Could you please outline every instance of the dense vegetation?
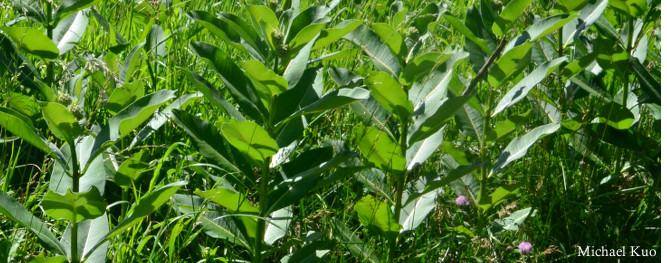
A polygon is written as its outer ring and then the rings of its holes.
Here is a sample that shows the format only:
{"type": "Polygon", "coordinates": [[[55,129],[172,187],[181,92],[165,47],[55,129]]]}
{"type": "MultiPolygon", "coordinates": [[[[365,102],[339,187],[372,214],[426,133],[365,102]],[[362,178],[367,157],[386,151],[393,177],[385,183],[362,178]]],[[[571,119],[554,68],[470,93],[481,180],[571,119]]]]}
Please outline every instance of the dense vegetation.
{"type": "Polygon", "coordinates": [[[609,257],[582,257],[579,250],[590,246],[613,249],[639,247],[637,253],[648,256],[621,260],[659,262],[660,232],[660,0],[545,0],[411,1],[387,0],[179,1],[13,0],[0,2],[0,262],[318,262],[468,262],[617,261],[609,257]]]}

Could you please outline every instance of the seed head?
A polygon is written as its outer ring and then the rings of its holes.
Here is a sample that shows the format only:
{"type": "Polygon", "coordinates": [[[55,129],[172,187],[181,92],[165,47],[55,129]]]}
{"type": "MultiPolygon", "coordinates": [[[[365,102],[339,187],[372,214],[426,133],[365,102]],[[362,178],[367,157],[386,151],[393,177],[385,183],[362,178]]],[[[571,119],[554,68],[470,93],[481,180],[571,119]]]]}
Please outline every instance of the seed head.
{"type": "Polygon", "coordinates": [[[523,254],[527,254],[531,253],[531,249],[532,247],[531,243],[524,241],[525,242],[521,242],[518,247],[520,252],[523,254]]]}
{"type": "Polygon", "coordinates": [[[69,94],[64,93],[60,93],[57,98],[57,101],[61,104],[67,106],[71,104],[72,103],[72,99],[69,94]]]}
{"type": "Polygon", "coordinates": [[[469,202],[465,196],[461,195],[462,196],[457,197],[455,201],[455,203],[459,206],[468,206],[469,204],[469,202]]]}
{"type": "Polygon", "coordinates": [[[76,104],[72,104],[67,107],[67,108],[74,116],[77,120],[81,120],[84,116],[84,113],[80,106],[76,104]]]}

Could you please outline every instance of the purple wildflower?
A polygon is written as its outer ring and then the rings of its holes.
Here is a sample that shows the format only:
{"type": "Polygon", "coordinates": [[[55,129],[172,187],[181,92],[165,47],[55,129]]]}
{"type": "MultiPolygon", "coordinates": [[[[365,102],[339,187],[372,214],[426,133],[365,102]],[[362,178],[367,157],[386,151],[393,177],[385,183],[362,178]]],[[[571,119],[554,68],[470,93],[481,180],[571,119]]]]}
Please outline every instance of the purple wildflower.
{"type": "Polygon", "coordinates": [[[468,206],[469,204],[469,202],[465,196],[461,195],[462,196],[457,197],[455,201],[455,203],[459,206],[468,206]]]}
{"type": "Polygon", "coordinates": [[[521,242],[518,247],[521,253],[526,254],[527,254],[531,253],[531,249],[532,247],[531,243],[527,242],[523,241],[525,242],[521,242]]]}
{"type": "Polygon", "coordinates": [[[508,245],[506,248],[507,251],[512,251],[513,249],[513,247],[508,245]]]}

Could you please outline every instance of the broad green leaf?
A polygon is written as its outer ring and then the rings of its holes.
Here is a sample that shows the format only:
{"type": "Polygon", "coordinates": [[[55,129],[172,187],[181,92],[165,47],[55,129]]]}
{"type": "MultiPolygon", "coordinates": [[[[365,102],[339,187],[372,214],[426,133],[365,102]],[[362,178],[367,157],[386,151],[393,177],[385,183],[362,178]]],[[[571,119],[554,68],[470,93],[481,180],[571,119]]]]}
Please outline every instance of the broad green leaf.
{"type": "Polygon", "coordinates": [[[218,166],[224,171],[241,182],[246,186],[250,186],[254,183],[250,180],[243,181],[242,172],[236,164],[234,157],[228,151],[224,151],[226,148],[226,140],[214,126],[182,110],[174,109],[173,111],[175,124],[185,131],[193,140],[198,149],[199,153],[214,164],[218,166]]]}
{"type": "Polygon", "coordinates": [[[569,15],[565,14],[559,14],[541,20],[528,27],[525,32],[529,34],[531,43],[538,40],[559,29],[577,17],[577,15],[573,14],[569,15]]]}
{"type": "Polygon", "coordinates": [[[494,206],[510,196],[519,193],[520,185],[509,185],[507,186],[499,186],[491,195],[481,197],[478,202],[478,206],[485,212],[490,208],[494,206]]]}
{"type": "Polygon", "coordinates": [[[201,93],[193,93],[184,95],[175,100],[170,104],[159,112],[155,114],[151,120],[143,127],[133,139],[129,147],[131,148],[141,142],[145,140],[156,131],[166,123],[169,119],[173,118],[172,109],[180,109],[184,108],[193,103],[194,100],[202,97],[201,93]]]}
{"type": "Polygon", "coordinates": [[[310,56],[310,53],[316,39],[317,38],[313,38],[304,46],[300,49],[296,57],[289,62],[285,69],[283,76],[288,83],[288,88],[291,89],[295,87],[299,82],[305,71],[308,65],[308,61],[310,56]]]}
{"type": "Polygon", "coordinates": [[[145,53],[144,48],[143,50],[144,43],[140,43],[133,47],[128,54],[119,70],[119,79],[124,82],[131,82],[132,77],[137,69],[141,62],[144,57],[145,53]]]}
{"type": "Polygon", "coordinates": [[[42,58],[51,59],[57,58],[60,52],[57,46],[45,35],[39,30],[35,28],[25,27],[8,27],[4,26],[2,29],[17,45],[21,49],[25,50],[27,52],[42,58]]]}
{"type": "Polygon", "coordinates": [[[357,87],[352,89],[346,88],[340,88],[332,91],[328,93],[323,96],[318,100],[307,106],[301,109],[297,114],[311,114],[320,113],[332,109],[336,108],[341,107],[354,102],[360,100],[368,99],[371,93],[367,90],[363,88],[357,87]]]}
{"type": "Polygon", "coordinates": [[[279,147],[273,139],[262,127],[251,121],[238,121],[232,120],[232,122],[223,124],[221,128],[222,134],[229,142],[233,146],[253,161],[255,165],[262,167],[265,162],[270,161],[269,158],[278,152],[279,147]]]}
{"type": "Polygon", "coordinates": [[[200,91],[208,100],[212,104],[232,118],[243,121],[247,119],[236,109],[236,107],[226,100],[219,90],[205,79],[198,75],[187,70],[186,75],[196,89],[200,91]]]}
{"type": "Polygon", "coordinates": [[[343,37],[354,30],[363,23],[359,20],[346,20],[341,22],[332,28],[327,28],[322,31],[317,39],[314,44],[312,50],[317,50],[323,48],[336,41],[343,37]]]}
{"type": "Polygon", "coordinates": [[[180,188],[187,183],[180,181],[174,183],[168,184],[157,189],[141,197],[130,210],[127,217],[123,219],[120,223],[92,246],[91,250],[83,256],[86,258],[99,247],[111,239],[122,233],[128,229],[139,223],[146,217],[158,209],[172,197],[180,188]]]}
{"type": "Polygon", "coordinates": [[[38,90],[44,89],[42,92],[48,101],[55,101],[57,96],[49,89],[45,89],[37,83],[42,79],[39,72],[26,56],[15,47],[9,37],[4,34],[0,34],[0,70],[5,71],[16,76],[17,77],[17,81],[27,88],[38,90]]]}
{"type": "Polygon", "coordinates": [[[344,152],[325,162],[320,163],[308,169],[301,171],[297,174],[289,174],[290,177],[285,179],[273,188],[267,195],[267,200],[269,200],[266,210],[261,212],[264,215],[277,211],[281,209],[297,203],[312,190],[315,190],[321,180],[320,174],[338,166],[352,157],[352,153],[344,152]]]}
{"type": "Polygon", "coordinates": [[[54,11],[52,25],[58,25],[61,20],[67,17],[71,14],[77,12],[93,5],[100,0],[63,0],[61,5],[54,11]]]}
{"type": "Polygon", "coordinates": [[[241,66],[245,71],[249,78],[253,83],[257,94],[266,108],[270,110],[274,97],[288,89],[288,82],[283,77],[279,76],[274,72],[266,68],[260,61],[254,60],[249,60],[241,63],[241,66]]]}
{"type": "Polygon", "coordinates": [[[421,197],[430,193],[438,190],[443,187],[447,186],[454,181],[459,179],[464,176],[478,169],[484,165],[484,163],[477,162],[470,165],[463,166],[459,166],[454,169],[448,171],[446,176],[438,180],[431,181],[426,184],[422,192],[414,194],[408,196],[405,203],[409,203],[413,202],[421,197]]]}
{"type": "MultiPolygon", "coordinates": [[[[79,139],[75,140],[75,149],[77,152],[77,159],[80,164],[82,172],[79,177],[79,192],[85,192],[89,191],[95,186],[103,196],[107,177],[111,177],[115,172],[115,168],[106,168],[113,167],[109,156],[110,152],[105,152],[95,156],[92,160],[89,155],[91,146],[94,144],[95,138],[92,136],[86,136],[79,139]]],[[[58,163],[54,164],[51,173],[50,178],[49,189],[61,195],[65,195],[69,189],[73,187],[73,179],[71,173],[72,168],[70,148],[68,144],[62,146],[62,155],[68,160],[66,165],[58,163]]]]}
{"type": "Polygon", "coordinates": [[[138,82],[128,83],[124,84],[120,87],[115,88],[112,93],[107,102],[106,106],[112,114],[116,114],[131,103],[135,101],[139,98],[144,96],[144,87],[141,82],[137,81],[138,82]]]}
{"type": "Polygon", "coordinates": [[[15,0],[11,2],[18,13],[23,14],[27,17],[36,21],[42,24],[46,21],[46,16],[44,12],[40,3],[26,0],[15,0]]]}
{"type": "Polygon", "coordinates": [[[452,55],[451,53],[433,52],[429,52],[420,55],[413,59],[407,64],[402,72],[401,72],[399,81],[404,85],[408,85],[420,80],[425,76],[432,72],[439,66],[450,58],[452,55]]]}
{"type": "Polygon", "coordinates": [[[533,45],[530,41],[509,50],[505,53],[490,67],[487,79],[492,86],[496,88],[502,85],[507,81],[515,77],[522,72],[525,67],[530,63],[530,50],[533,45]]]}
{"type": "Polygon", "coordinates": [[[174,91],[168,90],[160,90],[156,92],[140,98],[121,110],[109,120],[110,140],[116,140],[125,136],[145,122],[159,107],[167,101],[175,97],[174,95],[174,91]]]}
{"type": "Polygon", "coordinates": [[[381,38],[371,29],[364,25],[360,25],[357,29],[346,36],[347,40],[348,39],[361,48],[370,58],[377,69],[389,73],[393,78],[398,78],[402,69],[401,63],[394,53],[389,47],[387,43],[383,42],[381,38]]]}
{"type": "Polygon", "coordinates": [[[47,215],[56,219],[66,219],[73,222],[80,222],[86,219],[93,219],[105,214],[106,205],[99,191],[95,186],[90,191],[79,193],[72,193],[69,188],[65,195],[61,195],[51,190],[42,198],[41,205],[47,215]]]}
{"type": "Polygon", "coordinates": [[[361,154],[369,161],[384,171],[398,174],[405,170],[406,164],[405,156],[402,156],[400,147],[385,133],[373,127],[356,126],[353,130],[353,132],[356,137],[356,144],[361,154]]]}
{"type": "Polygon", "coordinates": [[[389,238],[396,234],[401,229],[401,225],[395,222],[391,208],[387,203],[380,201],[369,195],[367,195],[355,204],[354,209],[357,213],[360,223],[373,231],[378,231],[389,238]]]}
{"type": "Polygon", "coordinates": [[[461,129],[465,134],[474,138],[477,142],[482,143],[484,136],[483,126],[484,124],[484,120],[480,112],[476,109],[466,104],[460,109],[459,109],[455,116],[456,121],[458,126],[460,124],[461,129]]]}
{"type": "Polygon", "coordinates": [[[132,182],[136,181],[143,173],[149,170],[148,163],[148,154],[145,149],[144,149],[134,154],[122,163],[118,168],[114,176],[114,180],[117,185],[124,187],[128,187],[132,186],[132,182]]]}
{"type": "MultiPolygon", "coordinates": [[[[220,213],[215,213],[207,212],[205,215],[200,217],[198,222],[202,227],[205,233],[210,236],[216,238],[226,240],[234,244],[242,246],[251,249],[250,241],[246,239],[246,236],[241,232],[246,230],[244,229],[240,229],[236,221],[229,217],[221,216],[220,213]]],[[[248,230],[253,232],[254,230],[248,230]]]]}
{"type": "Polygon", "coordinates": [[[37,119],[39,114],[41,113],[39,106],[33,97],[26,96],[20,93],[11,92],[9,98],[9,105],[15,110],[22,114],[27,116],[32,119],[37,119]]]}
{"type": "Polygon", "coordinates": [[[33,232],[46,249],[56,254],[65,255],[65,250],[53,234],[49,231],[49,226],[33,215],[25,208],[13,198],[3,191],[0,191],[0,213],[7,218],[12,220],[33,232]]]}
{"type": "Polygon", "coordinates": [[[153,24],[150,29],[147,33],[145,43],[147,44],[143,47],[147,53],[151,53],[156,55],[161,58],[165,57],[167,53],[166,48],[166,42],[165,33],[161,26],[156,24],[153,24]]]}
{"type": "Polygon", "coordinates": [[[425,78],[422,82],[418,82],[413,85],[408,92],[408,98],[414,105],[415,117],[419,117],[423,115],[427,116],[434,113],[437,108],[442,105],[442,101],[446,100],[451,80],[456,77],[454,70],[469,54],[465,52],[457,52],[452,54],[450,58],[444,63],[439,66],[425,78]]]}
{"type": "Polygon", "coordinates": [[[410,171],[422,164],[438,149],[443,140],[443,132],[439,131],[425,139],[414,143],[407,149],[406,154],[406,169],[410,171]]]}
{"type": "Polygon", "coordinates": [[[391,129],[392,125],[388,122],[391,116],[391,112],[389,112],[385,109],[374,99],[371,97],[367,99],[360,100],[351,104],[350,105],[353,110],[358,117],[362,120],[364,125],[368,126],[372,126],[379,129],[385,133],[390,136],[393,141],[397,141],[394,134],[393,135],[391,129]]]}
{"type": "Polygon", "coordinates": [[[330,223],[335,237],[342,245],[346,247],[355,258],[361,262],[379,263],[382,262],[374,252],[373,246],[365,242],[364,242],[358,237],[346,226],[344,222],[340,221],[336,218],[332,218],[330,223]]]}
{"type": "Polygon", "coordinates": [[[576,20],[571,21],[564,26],[562,31],[563,33],[563,48],[573,43],[578,37],[582,33],[588,29],[600,16],[608,4],[608,0],[593,0],[588,3],[584,8],[579,11],[579,16],[576,20]]]}
{"type": "Polygon", "coordinates": [[[306,69],[298,84],[293,88],[279,94],[275,101],[276,106],[273,107],[271,112],[274,123],[278,123],[293,115],[302,108],[313,103],[322,97],[324,76],[321,67],[312,67],[306,69]]]}
{"type": "Polygon", "coordinates": [[[470,41],[479,47],[483,51],[488,55],[492,55],[492,50],[490,50],[486,43],[484,39],[477,37],[464,23],[453,16],[449,15],[442,16],[457,30],[466,37],[466,39],[470,41]]]}
{"type": "Polygon", "coordinates": [[[334,249],[335,243],[334,241],[315,241],[313,242],[309,242],[304,246],[292,253],[287,255],[280,260],[281,263],[304,263],[319,262],[324,261],[326,256],[330,251],[334,249]]]}
{"type": "Polygon", "coordinates": [[[291,57],[299,52],[303,47],[317,36],[319,39],[319,35],[328,23],[318,23],[316,24],[312,24],[305,27],[290,41],[288,45],[289,57],[291,57]]]}
{"type": "Polygon", "coordinates": [[[203,192],[199,189],[195,190],[195,194],[203,198],[210,200],[232,212],[238,213],[251,214],[259,214],[259,210],[246,199],[244,195],[235,191],[229,189],[223,188],[216,188],[203,192]]]}
{"type": "Polygon", "coordinates": [[[268,116],[268,111],[257,97],[249,79],[245,75],[241,69],[236,65],[235,61],[229,55],[218,48],[209,44],[198,42],[192,42],[191,46],[197,55],[207,60],[213,66],[234,99],[244,113],[259,122],[263,123],[266,116],[268,116]]]}
{"type": "Polygon", "coordinates": [[[286,207],[275,211],[271,213],[270,218],[266,223],[266,229],[264,235],[264,242],[269,245],[273,245],[276,241],[284,236],[289,232],[290,228],[289,228],[293,215],[291,207],[286,207]]]}
{"type": "Polygon", "coordinates": [[[72,113],[62,104],[54,102],[41,102],[40,106],[44,118],[54,136],[67,142],[71,142],[83,132],[79,123],[72,113]]]}
{"type": "Polygon", "coordinates": [[[231,20],[223,17],[217,17],[205,11],[196,10],[188,11],[188,15],[205,28],[215,36],[218,37],[238,50],[249,54],[255,58],[262,60],[263,57],[256,46],[253,39],[244,28],[231,20]]]}
{"type": "Polygon", "coordinates": [[[287,31],[286,39],[286,43],[290,43],[297,35],[300,32],[310,25],[318,23],[322,23],[329,22],[330,19],[326,16],[329,12],[337,3],[337,0],[331,7],[321,6],[311,6],[300,12],[294,19],[290,21],[287,31]]]}
{"type": "Polygon", "coordinates": [[[593,120],[592,123],[604,123],[618,130],[626,130],[630,128],[635,121],[635,117],[631,111],[618,104],[614,103],[606,103],[608,104],[599,111],[598,117],[593,120]]]}
{"type": "Polygon", "coordinates": [[[417,141],[427,138],[444,127],[448,120],[450,118],[455,115],[458,110],[469,100],[471,96],[448,97],[439,106],[435,106],[431,108],[427,108],[425,114],[416,120],[409,130],[408,139],[408,143],[412,144],[417,141]]]}
{"type": "Polygon", "coordinates": [[[262,20],[273,28],[279,28],[279,23],[278,19],[275,14],[270,8],[265,5],[248,5],[247,10],[251,17],[257,25],[261,25],[262,20]]]}
{"type": "Polygon", "coordinates": [[[80,12],[73,13],[68,17],[61,21],[57,25],[53,30],[53,41],[57,46],[59,50],[59,55],[63,55],[69,51],[75,46],[76,46],[84,34],[88,25],[90,15],[88,11],[78,11],[80,12]]]}
{"type": "Polygon", "coordinates": [[[398,82],[385,72],[378,72],[378,73],[369,77],[364,81],[371,91],[371,95],[377,101],[386,109],[393,113],[403,121],[405,121],[412,115],[414,106],[410,102],[406,93],[398,82]]]}
{"type": "Polygon", "coordinates": [[[426,178],[423,177],[411,183],[403,194],[403,199],[404,205],[402,206],[399,223],[402,227],[401,232],[402,233],[416,229],[425,220],[428,215],[435,207],[437,203],[437,198],[439,194],[439,191],[435,191],[422,194],[425,186],[426,178]],[[420,196],[409,202],[404,202],[414,194],[418,194],[420,196]]]}
{"type": "Polygon", "coordinates": [[[489,230],[491,233],[495,233],[505,231],[518,231],[520,227],[528,217],[533,216],[537,211],[531,207],[529,207],[514,212],[508,217],[502,218],[504,219],[495,220],[489,230]]]}
{"type": "Polygon", "coordinates": [[[495,116],[510,106],[513,105],[528,95],[532,88],[540,82],[561,64],[567,60],[567,57],[561,57],[551,61],[545,62],[518,83],[504,95],[502,99],[498,103],[492,115],[495,116]]]}
{"type": "Polygon", "coordinates": [[[642,16],[645,12],[648,6],[647,4],[647,0],[610,0],[609,5],[616,10],[626,15],[636,18],[642,16]]]}
{"type": "Polygon", "coordinates": [[[404,57],[407,52],[407,48],[404,43],[403,38],[399,31],[389,25],[385,23],[373,23],[371,26],[372,29],[380,38],[391,50],[394,54],[398,56],[399,58],[404,57]]]}
{"type": "Polygon", "coordinates": [[[68,262],[67,258],[64,256],[45,257],[45,256],[41,254],[37,256],[30,259],[29,263],[64,263],[68,262]]]}
{"type": "Polygon", "coordinates": [[[504,35],[524,11],[532,2],[534,0],[511,0],[505,6],[500,14],[496,19],[492,27],[493,33],[499,36],[504,36],[504,35]]]}
{"type": "MultiPolygon", "coordinates": [[[[97,241],[105,235],[109,228],[108,216],[106,213],[94,219],[78,222],[77,228],[78,240],[78,255],[80,256],[79,260],[83,262],[83,254],[92,253],[86,258],[85,262],[100,263],[106,262],[106,257],[110,243],[108,241],[93,251],[91,250],[97,241]]],[[[66,250],[67,256],[71,258],[71,224],[69,224],[62,236],[60,243],[66,250]]]]}
{"type": "Polygon", "coordinates": [[[580,58],[576,60],[571,62],[562,69],[562,79],[565,80],[569,79],[575,76],[586,69],[595,59],[597,57],[597,53],[589,53],[580,58]]]}
{"type": "Polygon", "coordinates": [[[56,157],[57,160],[64,161],[65,159],[59,151],[53,151],[58,149],[55,146],[51,147],[47,139],[40,135],[30,119],[29,119],[17,112],[8,108],[0,107],[0,126],[7,130],[16,136],[18,136],[35,147],[52,156],[56,157]]]}
{"type": "Polygon", "coordinates": [[[570,12],[576,10],[578,10],[584,7],[587,1],[588,0],[558,0],[558,2],[556,5],[557,8],[562,10],[566,12],[570,12]]]}
{"type": "Polygon", "coordinates": [[[532,145],[536,143],[540,138],[541,136],[551,134],[557,131],[560,127],[560,123],[550,123],[533,129],[525,135],[514,138],[507,146],[503,151],[499,157],[498,160],[493,168],[491,174],[498,171],[513,161],[518,159],[524,156],[532,145]]]}

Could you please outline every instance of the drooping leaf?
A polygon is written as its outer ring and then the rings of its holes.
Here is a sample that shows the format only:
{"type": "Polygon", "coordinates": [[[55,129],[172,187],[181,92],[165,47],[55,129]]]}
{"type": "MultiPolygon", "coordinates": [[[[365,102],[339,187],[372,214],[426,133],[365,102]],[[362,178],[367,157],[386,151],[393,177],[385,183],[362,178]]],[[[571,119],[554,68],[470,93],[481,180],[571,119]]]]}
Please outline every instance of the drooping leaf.
{"type": "Polygon", "coordinates": [[[106,106],[112,114],[116,114],[131,103],[144,96],[144,87],[141,82],[133,82],[128,84],[124,84],[120,87],[115,88],[107,101],[106,106]]]}
{"type": "Polygon", "coordinates": [[[597,0],[593,1],[589,1],[584,8],[579,11],[579,17],[568,23],[563,27],[563,43],[563,48],[571,44],[585,31],[598,19],[608,4],[608,0],[597,0]]]}
{"type": "Polygon", "coordinates": [[[456,113],[455,118],[458,125],[460,123],[462,131],[469,136],[475,139],[477,142],[481,143],[484,137],[484,133],[483,129],[484,121],[482,116],[480,112],[476,109],[466,104],[456,113]]]}
{"type": "Polygon", "coordinates": [[[517,194],[520,188],[519,185],[509,185],[507,186],[501,186],[497,188],[494,192],[486,196],[482,196],[478,202],[478,206],[485,212],[490,208],[498,204],[504,200],[508,197],[512,195],[517,194]]]}
{"type": "Polygon", "coordinates": [[[318,100],[307,106],[301,109],[297,114],[314,114],[323,112],[332,109],[336,108],[341,107],[354,102],[360,100],[368,99],[371,93],[367,90],[363,88],[357,87],[352,89],[346,88],[340,88],[332,91],[328,93],[323,96],[318,100]]]}
{"type": "Polygon", "coordinates": [[[533,45],[531,42],[527,42],[519,46],[512,48],[505,53],[490,67],[487,79],[492,86],[496,88],[503,84],[508,80],[513,78],[522,71],[528,64],[530,60],[530,50],[533,45]]]}
{"type": "Polygon", "coordinates": [[[73,14],[61,21],[57,25],[53,30],[53,42],[56,44],[59,51],[59,55],[62,55],[66,53],[76,46],[84,34],[88,25],[90,15],[88,11],[79,11],[73,14]]]}
{"type": "Polygon", "coordinates": [[[420,179],[412,182],[408,187],[403,195],[403,200],[404,204],[402,207],[399,222],[402,228],[400,233],[402,233],[416,229],[427,217],[435,207],[437,202],[438,191],[434,191],[421,194],[424,189],[426,180],[423,176],[420,179]],[[420,196],[409,202],[404,202],[411,196],[416,194],[420,196]]]}
{"type": "MultiPolygon", "coordinates": [[[[109,228],[108,217],[106,213],[94,219],[86,220],[78,223],[77,228],[78,239],[77,248],[80,261],[83,261],[83,255],[90,253],[90,256],[86,258],[85,262],[100,263],[106,262],[106,257],[110,243],[108,241],[93,251],[91,251],[96,242],[105,235],[109,228]]],[[[62,236],[60,243],[66,250],[68,257],[71,257],[71,239],[71,225],[68,226],[62,236]]]]}
{"type": "Polygon", "coordinates": [[[359,20],[346,20],[341,22],[332,28],[327,28],[322,31],[317,39],[314,44],[312,50],[318,50],[327,46],[343,37],[354,30],[363,23],[359,20]]]}
{"type": "Polygon", "coordinates": [[[413,113],[413,105],[408,99],[407,95],[400,84],[388,74],[384,72],[378,72],[378,73],[367,78],[365,82],[371,91],[371,95],[386,109],[394,114],[404,121],[413,113]]]}
{"type": "Polygon", "coordinates": [[[274,97],[288,89],[288,82],[283,77],[279,76],[274,72],[266,68],[260,61],[254,60],[249,60],[241,63],[241,67],[245,70],[250,80],[252,80],[254,84],[255,90],[267,109],[269,110],[274,97]]]}
{"type": "Polygon", "coordinates": [[[438,106],[426,109],[426,114],[420,118],[417,119],[409,131],[408,138],[408,143],[411,144],[429,137],[429,136],[438,131],[447,123],[448,119],[455,115],[458,110],[472,97],[468,95],[466,96],[448,97],[438,106]]]}
{"type": "Polygon", "coordinates": [[[93,5],[100,0],[63,0],[62,4],[54,11],[52,25],[58,25],[61,20],[67,17],[71,14],[77,12],[93,5]]]}
{"type": "Polygon", "coordinates": [[[45,35],[39,30],[35,28],[23,27],[9,27],[3,26],[1,30],[10,37],[19,48],[24,50],[27,52],[45,59],[53,59],[57,58],[60,52],[57,46],[45,35]]]}
{"type": "Polygon", "coordinates": [[[286,207],[275,211],[271,213],[270,218],[266,223],[266,228],[264,236],[264,242],[269,245],[273,245],[276,241],[284,236],[288,233],[291,220],[293,216],[292,209],[291,207],[286,207]]]}
{"type": "MultiPolygon", "coordinates": [[[[75,145],[76,155],[82,171],[79,177],[79,191],[84,192],[89,191],[93,188],[97,188],[103,196],[105,185],[107,180],[107,176],[111,177],[115,172],[114,168],[108,169],[113,166],[110,162],[109,151],[95,156],[92,160],[89,155],[91,147],[96,139],[92,136],[86,136],[75,141],[75,145]]],[[[66,166],[60,163],[54,164],[52,170],[50,178],[49,189],[61,195],[65,195],[69,189],[73,188],[73,179],[71,175],[72,166],[70,161],[72,157],[69,145],[62,146],[62,154],[68,160],[66,166]]]]}
{"type": "Polygon", "coordinates": [[[484,39],[476,36],[464,23],[453,16],[449,15],[442,16],[457,30],[466,37],[466,39],[474,44],[488,55],[492,55],[492,50],[490,50],[486,43],[484,39]]]}
{"type": "Polygon", "coordinates": [[[145,39],[146,44],[144,48],[147,53],[151,53],[156,55],[161,58],[165,57],[167,53],[166,48],[166,40],[164,31],[160,25],[153,24],[148,32],[146,36],[146,41],[145,39]]]}
{"type": "Polygon", "coordinates": [[[259,60],[263,60],[263,56],[260,48],[256,46],[254,39],[248,34],[253,30],[246,30],[247,26],[240,25],[234,21],[224,17],[217,17],[206,11],[194,10],[188,12],[188,15],[214,35],[242,52],[246,53],[259,60]]]}
{"type": "Polygon", "coordinates": [[[556,59],[546,62],[541,65],[518,83],[504,95],[495,108],[492,116],[494,116],[501,112],[510,106],[513,105],[528,95],[532,88],[540,82],[561,64],[567,60],[567,57],[561,57],[556,59]]]}
{"type": "Polygon", "coordinates": [[[263,128],[255,123],[250,121],[238,121],[232,120],[232,122],[223,124],[221,128],[222,133],[229,143],[249,158],[258,166],[262,167],[262,164],[268,161],[267,158],[269,158],[278,152],[279,148],[277,144],[263,128]]]}
{"type": "Polygon", "coordinates": [[[386,42],[385,44],[380,37],[368,27],[364,25],[360,25],[356,30],[346,36],[346,38],[350,40],[364,51],[371,59],[376,68],[380,70],[388,73],[393,77],[397,79],[400,75],[402,68],[401,63],[388,46],[386,42]]]}
{"type": "Polygon", "coordinates": [[[357,139],[356,144],[361,154],[369,161],[374,164],[379,168],[385,171],[398,174],[405,170],[406,164],[405,156],[402,156],[400,148],[387,134],[374,127],[355,126],[353,132],[357,139]]]}
{"type": "Polygon", "coordinates": [[[163,104],[167,101],[175,97],[174,95],[174,91],[163,89],[140,98],[129,105],[120,111],[109,120],[108,129],[110,135],[109,139],[113,141],[122,138],[138,127],[143,123],[163,104]]]}
{"type": "Polygon", "coordinates": [[[134,181],[136,181],[144,172],[148,171],[148,155],[144,149],[133,155],[122,163],[118,168],[114,176],[114,181],[120,186],[126,187],[130,187],[134,181]]]}
{"type": "Polygon", "coordinates": [[[452,53],[429,52],[420,55],[411,60],[405,67],[401,73],[400,76],[399,82],[404,85],[412,84],[414,82],[419,80],[433,71],[439,66],[446,61],[452,56],[452,53]]]}
{"type": "Polygon", "coordinates": [[[50,231],[48,226],[38,218],[34,216],[25,208],[19,203],[5,192],[0,191],[0,214],[14,221],[27,228],[34,233],[47,250],[60,255],[66,255],[65,250],[56,238],[50,231]]]}
{"type": "Polygon", "coordinates": [[[533,129],[525,135],[514,138],[507,146],[503,151],[499,157],[498,160],[492,170],[492,174],[493,173],[498,171],[513,161],[518,159],[524,156],[532,145],[536,143],[540,138],[541,136],[551,134],[557,131],[560,127],[560,123],[550,123],[533,129]]]}
{"type": "Polygon", "coordinates": [[[200,76],[192,72],[189,71],[185,73],[188,78],[196,89],[200,91],[207,98],[209,102],[228,115],[233,118],[242,121],[246,121],[245,117],[236,109],[236,107],[226,100],[219,90],[210,83],[200,76]]]}
{"type": "Polygon", "coordinates": [[[442,130],[437,132],[425,139],[414,143],[407,149],[406,154],[406,169],[410,171],[417,167],[426,161],[439,147],[443,140],[443,134],[442,130]]]}
{"type": "Polygon", "coordinates": [[[8,108],[0,107],[0,126],[17,136],[18,136],[35,147],[52,156],[61,163],[67,162],[65,158],[55,145],[50,144],[47,139],[40,135],[30,119],[29,119],[17,112],[8,108]]]}
{"type": "Polygon", "coordinates": [[[65,195],[60,195],[53,191],[49,191],[42,199],[41,204],[46,214],[56,219],[66,219],[73,222],[80,222],[84,220],[97,218],[105,213],[106,205],[99,191],[95,186],[90,191],[79,193],[72,193],[70,188],[65,195]]]}
{"type": "Polygon", "coordinates": [[[240,68],[236,65],[235,61],[224,52],[218,48],[209,44],[198,42],[192,42],[191,46],[197,55],[209,61],[220,77],[234,99],[239,105],[243,112],[258,122],[263,123],[264,119],[269,113],[257,97],[251,83],[240,68]]]}
{"type": "Polygon", "coordinates": [[[302,47],[294,59],[291,60],[286,67],[283,76],[288,83],[288,89],[294,88],[298,84],[306,69],[308,65],[308,61],[310,56],[310,53],[316,39],[314,38],[302,47]]]}
{"type": "Polygon", "coordinates": [[[62,104],[54,102],[43,102],[39,104],[42,110],[42,114],[50,130],[53,134],[56,137],[67,142],[71,142],[83,132],[79,123],[72,113],[62,104]]]}
{"type": "Polygon", "coordinates": [[[502,37],[524,11],[532,2],[532,0],[510,0],[504,7],[500,15],[496,18],[492,28],[493,33],[502,37]]]}
{"type": "Polygon", "coordinates": [[[377,199],[369,195],[367,195],[355,204],[354,209],[357,213],[360,223],[373,231],[377,231],[389,237],[395,235],[402,227],[395,220],[391,208],[388,204],[377,199]]]}
{"type": "Polygon", "coordinates": [[[457,52],[452,54],[450,58],[444,63],[439,66],[420,83],[415,83],[408,92],[409,99],[414,105],[415,117],[419,118],[433,114],[438,107],[440,107],[448,95],[448,91],[451,80],[455,77],[454,70],[468,55],[466,52],[457,52]]]}

